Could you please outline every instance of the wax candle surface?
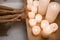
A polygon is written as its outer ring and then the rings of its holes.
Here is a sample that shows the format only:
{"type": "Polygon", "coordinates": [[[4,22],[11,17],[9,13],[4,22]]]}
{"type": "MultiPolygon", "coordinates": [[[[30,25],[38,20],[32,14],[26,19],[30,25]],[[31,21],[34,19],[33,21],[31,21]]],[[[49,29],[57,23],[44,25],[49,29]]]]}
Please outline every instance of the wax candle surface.
{"type": "Polygon", "coordinates": [[[36,7],[40,6],[39,5],[39,1],[35,0],[33,1],[33,5],[36,7]]]}
{"type": "Polygon", "coordinates": [[[37,13],[37,7],[33,6],[31,6],[31,11],[35,13],[37,13]]]}
{"type": "Polygon", "coordinates": [[[33,1],[34,0],[27,0],[27,3],[28,5],[32,5],[33,1]]]}
{"type": "Polygon", "coordinates": [[[51,0],[39,0],[38,12],[39,13],[42,15],[45,15],[47,10],[48,5],[50,1],[51,0]]]}
{"type": "Polygon", "coordinates": [[[55,23],[54,23],[50,24],[50,25],[45,27],[44,29],[43,27],[42,33],[43,37],[47,37],[58,29],[58,25],[55,23]]]}
{"type": "Polygon", "coordinates": [[[37,22],[41,22],[42,20],[42,15],[38,14],[36,14],[35,18],[37,22]]]}
{"type": "Polygon", "coordinates": [[[29,19],[29,24],[31,27],[36,25],[36,20],[34,19],[29,19]]]}
{"type": "Polygon", "coordinates": [[[33,12],[28,12],[28,17],[32,19],[33,18],[35,17],[35,13],[33,12]]]}
{"type": "Polygon", "coordinates": [[[32,33],[35,35],[39,35],[41,30],[39,26],[33,26],[32,29],[32,33]]]}
{"type": "Polygon", "coordinates": [[[31,8],[32,5],[27,4],[27,9],[30,10],[31,10],[32,6],[31,8]]]}
{"type": "Polygon", "coordinates": [[[55,21],[55,20],[59,13],[60,9],[60,5],[56,2],[51,2],[48,6],[48,7],[45,19],[49,21],[50,23],[55,21]]]}
{"type": "Polygon", "coordinates": [[[32,7],[31,7],[33,3],[33,0],[27,0],[27,9],[31,10],[32,7]]]}
{"type": "Polygon", "coordinates": [[[55,23],[54,23],[50,24],[51,31],[52,29],[54,33],[58,28],[58,25],[55,23]]]}
{"type": "Polygon", "coordinates": [[[51,34],[52,34],[53,30],[51,30],[50,26],[45,26],[47,27],[42,30],[42,35],[45,39],[46,38],[51,34]]]}
{"type": "Polygon", "coordinates": [[[49,22],[46,20],[42,20],[41,23],[41,28],[44,29],[48,26],[49,26],[49,22]]]}

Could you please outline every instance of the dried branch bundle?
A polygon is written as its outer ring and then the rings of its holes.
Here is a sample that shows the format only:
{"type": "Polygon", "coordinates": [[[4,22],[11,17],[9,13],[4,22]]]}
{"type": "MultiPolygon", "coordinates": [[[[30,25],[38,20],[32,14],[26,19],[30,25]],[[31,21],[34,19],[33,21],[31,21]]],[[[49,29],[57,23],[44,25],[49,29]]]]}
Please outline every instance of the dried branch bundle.
{"type": "Polygon", "coordinates": [[[22,9],[15,9],[8,7],[0,5],[0,23],[8,22],[15,21],[21,21],[22,18],[24,18],[24,10],[22,9]]]}

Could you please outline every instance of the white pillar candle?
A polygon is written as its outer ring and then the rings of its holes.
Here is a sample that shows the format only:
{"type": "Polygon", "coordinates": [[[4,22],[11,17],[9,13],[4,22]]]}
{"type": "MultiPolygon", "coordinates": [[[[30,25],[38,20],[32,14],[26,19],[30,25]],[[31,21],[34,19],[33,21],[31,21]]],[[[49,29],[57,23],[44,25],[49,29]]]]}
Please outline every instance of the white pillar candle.
{"type": "Polygon", "coordinates": [[[32,7],[31,7],[33,3],[33,0],[27,0],[27,9],[31,10],[32,7]]]}
{"type": "Polygon", "coordinates": [[[33,26],[32,29],[33,36],[34,35],[36,36],[39,35],[41,30],[39,26],[33,26]]]}
{"type": "Polygon", "coordinates": [[[36,14],[35,18],[37,22],[41,22],[42,18],[42,15],[38,14],[36,14]]]}
{"type": "Polygon", "coordinates": [[[33,12],[28,12],[28,17],[31,19],[35,17],[35,13],[33,12]]]}
{"type": "Polygon", "coordinates": [[[29,19],[29,25],[32,27],[36,25],[36,20],[34,19],[29,19]]]}
{"type": "Polygon", "coordinates": [[[53,31],[54,32],[58,29],[58,25],[56,23],[52,23],[51,25],[50,23],[50,27],[53,31]]]}
{"type": "Polygon", "coordinates": [[[50,24],[51,25],[44,27],[46,28],[43,28],[42,32],[42,36],[46,38],[51,34],[57,30],[58,29],[58,25],[55,23],[54,23],[50,24]]]}
{"type": "Polygon", "coordinates": [[[39,13],[42,15],[46,15],[45,14],[47,10],[48,5],[50,1],[51,0],[39,0],[38,12],[39,13]]]}
{"type": "Polygon", "coordinates": [[[27,4],[27,9],[30,10],[31,10],[32,6],[31,8],[32,5],[27,4]]]}
{"type": "Polygon", "coordinates": [[[60,9],[60,5],[56,2],[51,2],[48,6],[48,7],[45,19],[49,21],[50,23],[55,21],[55,20],[59,13],[60,9]]]}
{"type": "Polygon", "coordinates": [[[54,31],[49,27],[51,26],[46,26],[46,28],[43,28],[42,32],[42,36],[45,38],[46,38],[54,31]]]}
{"type": "Polygon", "coordinates": [[[41,23],[41,28],[44,29],[48,26],[49,26],[49,22],[46,20],[42,20],[41,23]]]}

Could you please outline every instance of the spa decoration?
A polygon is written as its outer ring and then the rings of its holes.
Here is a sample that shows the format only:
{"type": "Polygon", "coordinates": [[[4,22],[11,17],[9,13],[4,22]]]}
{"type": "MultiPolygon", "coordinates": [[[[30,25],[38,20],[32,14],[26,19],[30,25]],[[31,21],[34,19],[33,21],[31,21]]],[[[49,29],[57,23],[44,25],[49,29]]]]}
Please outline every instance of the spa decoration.
{"type": "Polygon", "coordinates": [[[29,18],[33,19],[35,17],[35,13],[33,12],[29,12],[28,15],[29,18]]]}
{"type": "Polygon", "coordinates": [[[29,19],[29,25],[31,26],[35,26],[37,22],[36,21],[35,19],[29,19]]]}
{"type": "Polygon", "coordinates": [[[50,23],[46,20],[42,20],[41,24],[42,32],[43,37],[47,37],[58,29],[58,25],[55,23],[48,24],[50,23]]]}
{"type": "Polygon", "coordinates": [[[32,29],[32,33],[35,35],[39,35],[41,31],[40,27],[38,26],[33,26],[32,29]]]}
{"type": "Polygon", "coordinates": [[[28,22],[29,27],[31,27],[31,33],[36,36],[42,35],[44,38],[48,37],[48,36],[57,31],[58,27],[59,26],[55,23],[53,23],[55,20],[60,10],[59,7],[60,7],[58,3],[56,2],[50,2],[50,0],[29,0],[29,3],[28,0],[27,1],[27,7],[28,5],[27,9],[31,11],[29,11],[27,12],[28,16],[27,14],[28,18],[27,16],[28,22]]]}
{"type": "Polygon", "coordinates": [[[49,25],[45,25],[45,27],[43,27],[41,26],[43,30],[42,31],[42,35],[45,39],[46,38],[53,33],[58,29],[58,25],[55,23],[53,23],[49,25]]]}
{"type": "Polygon", "coordinates": [[[42,18],[43,17],[39,14],[36,14],[35,19],[37,22],[41,22],[42,18]]]}
{"type": "Polygon", "coordinates": [[[54,33],[58,28],[58,25],[55,23],[54,23],[50,24],[51,31],[52,29],[54,33]]]}
{"type": "Polygon", "coordinates": [[[38,0],[34,0],[33,2],[33,6],[38,7],[39,3],[39,1],[38,0]]]}
{"type": "Polygon", "coordinates": [[[50,2],[50,0],[39,0],[38,12],[39,13],[42,15],[45,15],[47,10],[47,8],[50,2]]]}
{"type": "Polygon", "coordinates": [[[24,12],[23,14],[24,10],[22,9],[16,9],[9,7],[1,5],[0,6],[0,23],[3,23],[16,21],[22,21],[20,20],[24,18],[24,12]],[[21,18],[20,19],[20,17],[21,17],[21,18]]]}
{"type": "Polygon", "coordinates": [[[46,20],[42,20],[40,26],[41,24],[41,28],[43,28],[43,29],[47,27],[45,26],[49,26],[49,22],[46,20]]]}
{"type": "Polygon", "coordinates": [[[33,0],[27,0],[27,9],[31,10],[31,5],[32,7],[33,0]]]}
{"type": "Polygon", "coordinates": [[[41,40],[40,37],[44,37],[45,39],[46,37],[48,38],[51,34],[54,34],[58,30],[58,26],[57,23],[54,22],[57,17],[60,11],[60,4],[56,2],[52,2],[53,0],[25,0],[24,4],[25,6],[24,7],[25,7],[25,9],[19,9],[20,8],[20,3],[16,3],[16,4],[12,2],[12,3],[8,3],[6,4],[6,3],[3,3],[2,5],[0,5],[0,23],[14,22],[15,21],[16,22],[16,21],[20,21],[25,19],[26,20],[26,26],[27,26],[27,34],[28,34],[28,38],[29,38],[29,40],[41,40]],[[13,4],[14,6],[11,6],[9,4],[13,4]],[[4,5],[4,6],[3,5],[4,5]],[[5,6],[6,5],[6,6],[5,6]],[[7,6],[8,5],[8,6],[7,6]],[[17,6],[16,5],[17,5],[17,6]],[[16,7],[15,6],[16,6],[16,7]],[[25,13],[26,12],[26,13],[25,13]]]}
{"type": "Polygon", "coordinates": [[[51,2],[48,6],[48,7],[45,19],[49,21],[50,23],[54,22],[59,13],[60,9],[60,5],[59,4],[55,2],[51,2]]]}

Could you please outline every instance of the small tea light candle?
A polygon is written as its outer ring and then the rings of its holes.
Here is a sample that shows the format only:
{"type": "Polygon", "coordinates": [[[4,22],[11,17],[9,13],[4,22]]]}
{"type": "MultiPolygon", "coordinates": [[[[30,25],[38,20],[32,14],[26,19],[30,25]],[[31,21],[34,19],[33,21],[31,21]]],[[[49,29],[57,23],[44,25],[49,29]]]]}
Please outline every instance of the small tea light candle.
{"type": "Polygon", "coordinates": [[[41,30],[39,26],[33,26],[32,29],[32,33],[36,36],[40,34],[41,30]]]}
{"type": "Polygon", "coordinates": [[[49,22],[46,20],[42,20],[41,23],[41,28],[44,29],[48,26],[49,26],[49,22]]]}
{"type": "Polygon", "coordinates": [[[35,18],[37,22],[41,22],[42,18],[42,15],[38,14],[37,14],[35,18]]]}
{"type": "Polygon", "coordinates": [[[35,19],[29,19],[29,24],[31,27],[35,26],[37,22],[36,21],[35,19]]]}
{"type": "Polygon", "coordinates": [[[58,29],[58,25],[56,23],[52,23],[51,25],[50,23],[50,27],[53,31],[54,32],[58,29]]]}
{"type": "Polygon", "coordinates": [[[28,17],[32,19],[33,18],[35,17],[35,13],[33,12],[28,12],[28,17]]]}
{"type": "Polygon", "coordinates": [[[38,0],[34,0],[33,3],[34,6],[37,7],[39,6],[39,1],[38,0]]]}
{"type": "Polygon", "coordinates": [[[37,7],[33,6],[31,6],[31,11],[35,13],[37,13],[37,7]]]}

